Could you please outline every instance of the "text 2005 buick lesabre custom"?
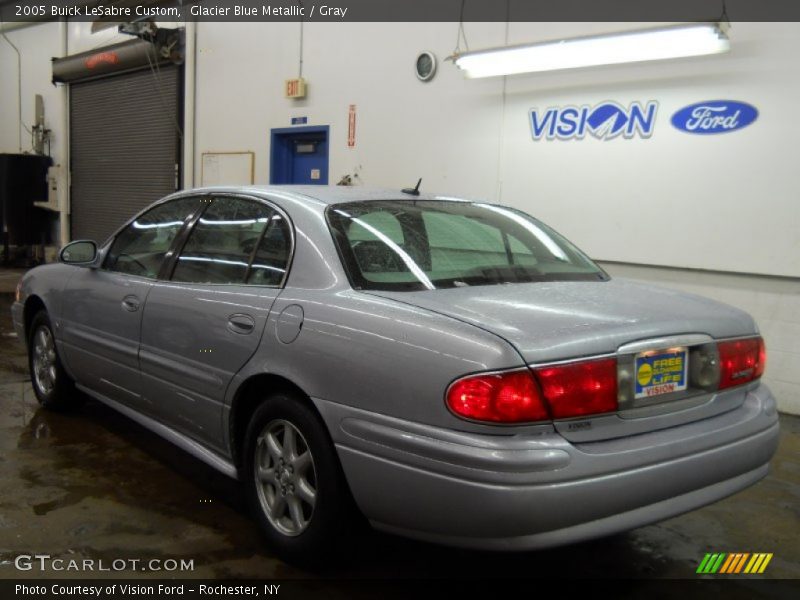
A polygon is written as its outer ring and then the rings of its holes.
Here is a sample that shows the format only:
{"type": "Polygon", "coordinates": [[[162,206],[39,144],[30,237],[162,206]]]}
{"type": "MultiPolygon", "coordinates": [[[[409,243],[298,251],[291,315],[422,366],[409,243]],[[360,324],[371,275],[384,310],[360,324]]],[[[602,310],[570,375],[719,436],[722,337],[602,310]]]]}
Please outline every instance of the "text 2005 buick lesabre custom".
{"type": "Polygon", "coordinates": [[[260,523],[274,548],[291,559],[318,555],[343,536],[356,508],[377,528],[420,539],[473,548],[532,549],[592,538],[661,520],[723,498],[764,478],[779,438],[775,400],[760,378],[765,364],[764,345],[753,320],[742,311],[700,297],[613,279],[559,234],[518,210],[496,205],[394,191],[315,187],[198,189],[169,196],[140,213],[97,249],[93,242],[74,242],[61,250],[60,263],[38,267],[24,275],[13,308],[14,324],[28,344],[33,386],[42,405],[62,408],[78,398],[73,386],[138,421],[227,474],[241,479],[260,523]]]}

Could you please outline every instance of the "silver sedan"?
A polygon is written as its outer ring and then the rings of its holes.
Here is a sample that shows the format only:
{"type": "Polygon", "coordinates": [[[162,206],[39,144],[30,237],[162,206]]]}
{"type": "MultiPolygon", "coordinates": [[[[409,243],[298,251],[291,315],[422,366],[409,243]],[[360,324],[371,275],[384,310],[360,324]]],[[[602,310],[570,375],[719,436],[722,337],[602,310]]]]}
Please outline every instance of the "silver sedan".
{"type": "Polygon", "coordinates": [[[63,247],[58,263],[34,268],[22,278],[12,310],[16,330],[28,345],[33,389],[45,408],[66,409],[88,395],[120,411],[242,483],[256,517],[271,545],[287,559],[306,560],[328,554],[348,537],[349,527],[364,517],[376,528],[415,538],[464,547],[505,550],[541,548],[607,535],[677,515],[737,492],[765,477],[779,437],[775,399],[760,379],[767,357],[756,324],[747,313],[704,298],[611,278],[576,247],[541,222],[513,208],[405,191],[315,187],[239,187],[187,190],[161,200],[134,217],[101,245],[86,240],[63,247]]]}

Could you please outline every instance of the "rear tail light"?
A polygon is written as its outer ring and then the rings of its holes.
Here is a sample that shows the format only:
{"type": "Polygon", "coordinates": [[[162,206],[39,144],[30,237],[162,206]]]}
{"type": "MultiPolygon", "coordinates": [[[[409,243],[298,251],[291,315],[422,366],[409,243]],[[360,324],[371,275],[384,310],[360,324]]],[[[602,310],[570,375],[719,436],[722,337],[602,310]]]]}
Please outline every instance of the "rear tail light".
{"type": "Polygon", "coordinates": [[[617,361],[614,357],[539,368],[533,370],[541,385],[543,395],[549,406],[554,419],[576,417],[585,415],[617,411],[618,406],[617,381],[617,361]]]}
{"type": "Polygon", "coordinates": [[[719,342],[718,347],[720,366],[720,375],[719,390],[743,384],[752,381],[761,377],[764,371],[766,360],[766,350],[762,337],[719,342]]]}
{"type": "Polygon", "coordinates": [[[455,414],[468,419],[501,423],[517,423],[546,420],[550,418],[536,383],[530,371],[521,370],[494,374],[484,374],[462,378],[452,383],[448,389],[446,397],[448,406],[455,414]]]}
{"type": "Polygon", "coordinates": [[[610,358],[539,368],[532,371],[524,370],[495,374],[482,374],[459,379],[450,386],[447,393],[447,404],[454,413],[468,419],[501,423],[520,423],[581,416],[617,410],[617,384],[616,359],[610,358]]]}

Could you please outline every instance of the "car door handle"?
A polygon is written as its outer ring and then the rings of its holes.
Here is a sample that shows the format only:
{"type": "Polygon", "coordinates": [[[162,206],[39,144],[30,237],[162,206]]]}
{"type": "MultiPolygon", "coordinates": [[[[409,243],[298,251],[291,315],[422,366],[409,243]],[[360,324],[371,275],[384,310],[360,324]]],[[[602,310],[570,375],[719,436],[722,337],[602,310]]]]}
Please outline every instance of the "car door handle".
{"type": "Polygon", "coordinates": [[[140,305],[140,300],[136,296],[131,295],[124,297],[121,304],[124,309],[130,312],[135,312],[139,309],[140,305]]]}
{"type": "Polygon", "coordinates": [[[255,328],[255,320],[250,315],[244,314],[234,314],[229,316],[227,328],[231,331],[240,334],[250,334],[255,328]]]}

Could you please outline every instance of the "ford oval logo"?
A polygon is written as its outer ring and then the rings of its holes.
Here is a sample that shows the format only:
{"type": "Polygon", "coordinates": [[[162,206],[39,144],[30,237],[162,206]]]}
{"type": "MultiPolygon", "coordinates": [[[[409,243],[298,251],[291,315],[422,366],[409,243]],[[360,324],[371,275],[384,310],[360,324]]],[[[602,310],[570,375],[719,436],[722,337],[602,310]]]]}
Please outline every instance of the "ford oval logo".
{"type": "Polygon", "coordinates": [[[671,121],[673,126],[682,131],[694,134],[715,134],[729,132],[744,128],[754,122],[758,116],[758,110],[751,105],[741,102],[724,100],[702,102],[688,106],[676,112],[672,117],[671,121]]]}

